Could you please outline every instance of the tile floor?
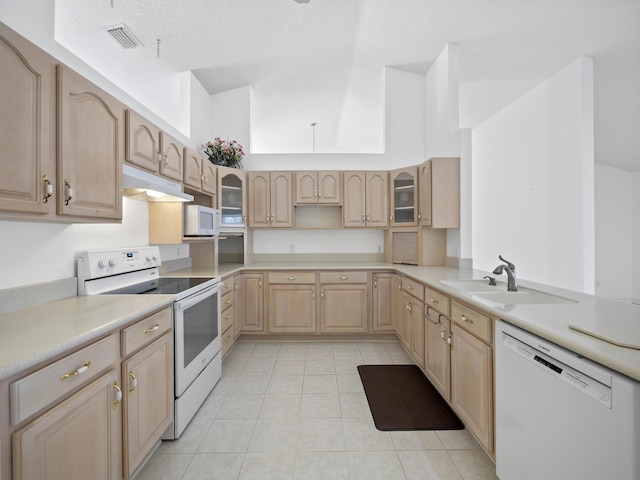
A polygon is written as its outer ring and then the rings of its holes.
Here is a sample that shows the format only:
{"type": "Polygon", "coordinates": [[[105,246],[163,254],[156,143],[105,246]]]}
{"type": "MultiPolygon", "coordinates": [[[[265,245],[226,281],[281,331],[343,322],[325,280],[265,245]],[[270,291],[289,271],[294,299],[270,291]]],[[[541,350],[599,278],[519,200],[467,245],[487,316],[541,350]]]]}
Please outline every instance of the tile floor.
{"type": "Polygon", "coordinates": [[[466,430],[448,431],[382,432],[375,428],[356,367],[361,364],[413,363],[399,342],[265,342],[239,342],[223,361],[223,376],[179,440],[163,442],[135,480],[314,479],[361,479],[365,480],[426,479],[458,480],[497,479],[493,463],[466,430]]]}

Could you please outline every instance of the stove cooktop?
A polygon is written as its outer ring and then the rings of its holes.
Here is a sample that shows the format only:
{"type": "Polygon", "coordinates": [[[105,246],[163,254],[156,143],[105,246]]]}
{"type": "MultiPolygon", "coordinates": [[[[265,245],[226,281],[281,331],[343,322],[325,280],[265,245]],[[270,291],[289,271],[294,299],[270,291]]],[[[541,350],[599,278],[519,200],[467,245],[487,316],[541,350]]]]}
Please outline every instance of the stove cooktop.
{"type": "Polygon", "coordinates": [[[211,278],[197,278],[179,277],[173,278],[169,277],[167,278],[156,278],[148,281],[109,291],[103,294],[171,294],[176,295],[198,286],[213,279],[211,278]]]}

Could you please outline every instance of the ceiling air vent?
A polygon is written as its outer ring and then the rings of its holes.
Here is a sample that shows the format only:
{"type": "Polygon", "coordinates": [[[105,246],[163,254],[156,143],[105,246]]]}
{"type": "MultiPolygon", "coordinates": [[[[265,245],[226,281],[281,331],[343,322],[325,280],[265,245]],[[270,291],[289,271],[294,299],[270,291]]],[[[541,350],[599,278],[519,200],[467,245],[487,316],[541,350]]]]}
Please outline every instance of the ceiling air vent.
{"type": "Polygon", "coordinates": [[[134,48],[142,44],[136,38],[128,29],[124,24],[123,24],[105,28],[107,33],[113,37],[123,48],[128,49],[134,48]]]}

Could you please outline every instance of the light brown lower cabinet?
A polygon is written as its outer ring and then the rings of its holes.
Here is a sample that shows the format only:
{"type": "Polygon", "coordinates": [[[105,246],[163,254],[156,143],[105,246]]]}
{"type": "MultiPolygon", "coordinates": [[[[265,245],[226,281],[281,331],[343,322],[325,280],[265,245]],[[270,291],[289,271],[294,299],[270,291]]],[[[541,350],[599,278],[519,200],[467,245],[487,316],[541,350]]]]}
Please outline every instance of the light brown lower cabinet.
{"type": "Polygon", "coordinates": [[[119,371],[114,369],[91,383],[70,397],[15,432],[12,437],[13,459],[13,480],[63,479],[68,480],[114,480],[122,478],[121,469],[121,437],[122,413],[121,402],[118,398],[121,392],[119,371]]]}
{"type": "Polygon", "coordinates": [[[241,315],[236,315],[239,322],[239,329],[241,332],[254,333],[264,333],[264,297],[263,293],[264,277],[264,273],[242,273],[237,275],[236,285],[238,286],[236,293],[236,305],[242,305],[241,310],[241,315]]]}
{"type": "Polygon", "coordinates": [[[332,272],[320,272],[319,277],[320,302],[319,311],[319,333],[365,333],[369,331],[368,286],[368,273],[364,271],[336,271],[332,272]]]}
{"type": "Polygon", "coordinates": [[[374,273],[372,277],[372,293],[373,297],[372,302],[372,332],[392,332],[395,330],[394,319],[394,303],[393,299],[394,293],[394,278],[399,276],[393,273],[374,273]]]}
{"type": "Polygon", "coordinates": [[[316,274],[312,272],[275,272],[269,274],[268,301],[269,308],[268,319],[269,332],[278,333],[316,333],[316,274]]]}
{"type": "Polygon", "coordinates": [[[425,324],[424,313],[425,307],[423,302],[404,292],[403,297],[404,302],[403,319],[402,325],[404,334],[403,343],[418,365],[424,369],[425,363],[424,359],[425,355],[425,324]]]}
{"type": "Polygon", "coordinates": [[[125,361],[122,366],[122,376],[126,391],[124,404],[125,428],[124,440],[126,452],[124,456],[126,472],[131,475],[151,451],[164,432],[171,423],[173,418],[173,359],[172,348],[173,338],[172,334],[167,333],[125,361]]]}
{"type": "Polygon", "coordinates": [[[431,382],[438,390],[445,400],[450,401],[450,383],[451,359],[450,348],[451,337],[450,320],[433,309],[428,309],[426,314],[425,347],[425,371],[431,382]]]}

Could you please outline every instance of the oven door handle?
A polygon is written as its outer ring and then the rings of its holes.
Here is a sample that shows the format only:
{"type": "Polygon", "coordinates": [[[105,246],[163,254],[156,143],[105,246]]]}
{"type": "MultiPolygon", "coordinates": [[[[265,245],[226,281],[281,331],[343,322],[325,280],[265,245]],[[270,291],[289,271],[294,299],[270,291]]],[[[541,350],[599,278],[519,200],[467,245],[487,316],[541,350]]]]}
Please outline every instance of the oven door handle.
{"type": "Polygon", "coordinates": [[[216,285],[205,289],[181,300],[174,303],[176,309],[184,309],[190,307],[190,306],[218,293],[220,290],[220,285],[216,285]]]}

